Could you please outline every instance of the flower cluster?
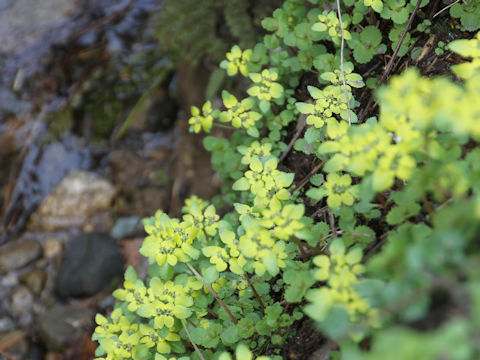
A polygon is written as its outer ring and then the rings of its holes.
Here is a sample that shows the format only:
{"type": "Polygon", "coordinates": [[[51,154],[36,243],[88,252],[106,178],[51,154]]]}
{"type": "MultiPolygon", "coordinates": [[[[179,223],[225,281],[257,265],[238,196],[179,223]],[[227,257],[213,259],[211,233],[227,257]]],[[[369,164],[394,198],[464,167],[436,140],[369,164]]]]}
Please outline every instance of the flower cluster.
{"type": "Polygon", "coordinates": [[[266,69],[259,73],[253,73],[249,74],[250,78],[254,83],[247,91],[248,95],[255,97],[260,100],[264,100],[269,101],[272,99],[280,98],[283,93],[283,89],[282,85],[275,81],[278,79],[278,73],[270,69],[266,69]]]}
{"type": "Polygon", "coordinates": [[[342,239],[338,238],[330,244],[330,256],[320,255],[314,258],[314,263],[318,268],[315,274],[315,278],[319,281],[326,282],[326,286],[323,286],[318,289],[313,289],[307,294],[307,298],[312,304],[308,305],[305,310],[311,317],[318,321],[324,321],[330,309],[335,306],[340,306],[347,311],[349,316],[352,321],[357,321],[362,317],[366,318],[370,321],[374,320],[376,312],[372,310],[368,301],[361,297],[359,293],[355,290],[355,284],[359,282],[359,276],[364,272],[364,268],[360,263],[362,256],[362,252],[361,248],[356,248],[352,249],[347,252],[342,239]]]}
{"type": "Polygon", "coordinates": [[[201,112],[198,107],[194,106],[191,107],[191,113],[192,117],[188,121],[190,127],[190,131],[197,133],[202,129],[206,132],[210,132],[213,122],[212,109],[211,102],[207,101],[203,106],[201,112]]]}
{"type": "Polygon", "coordinates": [[[238,101],[236,97],[226,91],[222,91],[222,97],[224,105],[227,110],[220,113],[219,120],[223,122],[231,122],[232,126],[236,128],[241,128],[248,129],[254,127],[256,121],[258,121],[262,116],[261,114],[252,110],[255,104],[255,100],[252,98],[248,98],[238,101]]]}
{"type": "Polygon", "coordinates": [[[241,49],[238,45],[234,45],[231,50],[231,51],[226,54],[227,59],[221,62],[220,67],[226,69],[228,76],[234,76],[239,72],[246,77],[249,73],[248,66],[252,54],[252,50],[248,49],[243,51],[241,49]]]}
{"type": "MultiPolygon", "coordinates": [[[[318,15],[319,22],[313,24],[312,29],[313,31],[322,32],[328,31],[328,35],[334,40],[341,38],[341,32],[340,23],[336,12],[332,11],[329,12],[325,10],[322,14],[318,15]]],[[[343,21],[343,28],[344,38],[347,40],[351,39],[351,34],[347,31],[348,23],[345,21],[343,21]]]]}
{"type": "Polygon", "coordinates": [[[280,205],[280,200],[287,200],[291,197],[287,188],[293,183],[293,174],[282,172],[277,169],[278,159],[271,156],[266,156],[261,158],[253,157],[249,164],[250,169],[245,172],[243,177],[238,180],[233,184],[232,189],[239,191],[244,191],[249,190],[255,197],[255,204],[259,206],[271,206],[278,209],[280,205]]]}

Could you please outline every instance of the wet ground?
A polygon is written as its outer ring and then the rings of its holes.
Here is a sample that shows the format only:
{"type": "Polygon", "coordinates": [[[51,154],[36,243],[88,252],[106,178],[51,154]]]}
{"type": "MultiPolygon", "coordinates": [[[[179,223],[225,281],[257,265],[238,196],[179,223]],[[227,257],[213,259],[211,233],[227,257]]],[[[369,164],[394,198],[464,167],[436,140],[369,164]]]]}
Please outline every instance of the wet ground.
{"type": "Polygon", "coordinates": [[[208,198],[216,188],[204,186],[217,183],[209,170],[209,157],[199,150],[201,138],[192,139],[186,128],[184,110],[201,96],[188,84],[192,82],[187,71],[178,76],[168,58],[159,52],[149,24],[150,15],[159,8],[160,1],[150,0],[105,1],[50,0],[41,2],[30,0],[0,0],[0,156],[0,359],[92,359],[95,346],[90,339],[94,312],[107,310],[114,304],[110,293],[127,265],[134,265],[140,273],[146,268],[137,251],[143,239],[140,217],[151,216],[158,208],[177,216],[184,198],[193,192],[208,198]]]}

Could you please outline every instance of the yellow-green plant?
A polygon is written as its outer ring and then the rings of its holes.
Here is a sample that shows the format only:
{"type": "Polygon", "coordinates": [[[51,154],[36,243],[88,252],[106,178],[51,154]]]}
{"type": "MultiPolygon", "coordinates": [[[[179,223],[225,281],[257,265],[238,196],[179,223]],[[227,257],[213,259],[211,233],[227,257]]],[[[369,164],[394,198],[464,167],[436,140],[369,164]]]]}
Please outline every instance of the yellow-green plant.
{"type": "MultiPolygon", "coordinates": [[[[362,77],[354,71],[354,60],[364,55],[357,40],[370,34],[374,13],[362,19],[370,6],[385,19],[398,25],[412,8],[411,2],[345,1],[343,29],[336,12],[324,12],[323,7],[334,8],[336,3],[324,0],[289,0],[261,23],[269,33],[252,49],[233,48],[222,65],[230,75],[243,76],[245,96],[235,96],[226,90],[221,93],[223,104],[214,110],[208,100],[201,109],[192,106],[191,131],[210,131],[212,126],[228,122],[237,129],[230,139],[205,138],[205,146],[212,151],[212,166],[224,178],[223,197],[207,201],[193,196],[185,202],[182,219],[173,219],[161,211],[144,221],[147,236],[140,251],[151,263],[148,279],[139,279],[131,267],[126,272],[123,287],[113,293],[119,301],[109,319],[98,314],[94,338],[100,345],[96,354],[111,359],[230,359],[232,350],[238,359],[252,359],[253,353],[279,359],[281,349],[293,336],[293,324],[307,314],[325,335],[338,343],[341,359],[382,359],[390,357],[393,346],[401,346],[402,359],[476,359],[480,354],[477,340],[480,329],[480,280],[478,243],[480,211],[480,121],[480,37],[452,42],[447,48],[471,60],[451,67],[459,82],[447,77],[426,78],[410,68],[376,91],[379,113],[366,119],[357,117],[357,89],[365,86],[362,77]],[[446,297],[456,316],[442,319],[441,326],[419,338],[414,327],[434,314],[433,306],[446,297]],[[289,157],[293,151],[309,153],[311,168],[295,164],[289,157]],[[353,51],[340,58],[341,32],[353,51]],[[302,93],[298,91],[306,73],[314,78],[302,93]]],[[[386,31],[380,41],[386,41],[389,35],[386,31]]]]}

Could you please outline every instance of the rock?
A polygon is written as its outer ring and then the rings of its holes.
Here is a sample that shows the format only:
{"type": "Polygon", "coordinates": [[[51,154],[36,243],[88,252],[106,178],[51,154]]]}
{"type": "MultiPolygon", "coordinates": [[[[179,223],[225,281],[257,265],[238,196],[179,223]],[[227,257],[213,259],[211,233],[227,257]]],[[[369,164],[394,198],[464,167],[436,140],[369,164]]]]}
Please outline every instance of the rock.
{"type": "Polygon", "coordinates": [[[0,320],[0,333],[1,333],[13,330],[15,326],[13,320],[9,317],[1,317],[0,320]]]}
{"type": "Polygon", "coordinates": [[[73,171],[66,176],[60,183],[42,202],[37,211],[32,217],[29,228],[43,231],[52,232],[72,227],[78,227],[85,223],[90,215],[108,208],[115,194],[115,189],[107,180],[93,173],[85,171],[73,171]]]}
{"type": "Polygon", "coordinates": [[[120,246],[108,234],[98,233],[87,233],[79,235],[72,239],[70,247],[68,250],[56,281],[56,292],[61,298],[72,297],[82,297],[92,295],[107,287],[117,277],[122,278],[124,268],[123,259],[120,246]]]}
{"type": "Polygon", "coordinates": [[[40,44],[48,32],[62,25],[68,20],[76,6],[76,1],[68,0],[49,0],[38,2],[27,0],[16,0],[12,2],[6,2],[10,4],[0,11],[0,33],[3,40],[0,46],[1,51],[17,53],[36,43],[40,44]]]}
{"type": "Polygon", "coordinates": [[[49,238],[45,240],[44,245],[44,253],[46,257],[50,259],[55,257],[59,255],[61,252],[63,247],[62,243],[64,242],[60,239],[54,238],[49,238]]]}
{"type": "Polygon", "coordinates": [[[36,260],[41,257],[42,253],[42,246],[37,242],[33,240],[23,240],[25,241],[20,241],[9,244],[0,248],[0,271],[7,272],[11,270],[20,269],[36,260]]]}
{"type": "Polygon", "coordinates": [[[81,229],[82,232],[91,232],[95,231],[100,232],[109,232],[113,225],[113,221],[111,212],[107,210],[107,211],[98,212],[91,216],[90,216],[81,229]]]}
{"type": "Polygon", "coordinates": [[[47,278],[47,273],[40,269],[33,269],[25,273],[20,276],[20,281],[35,295],[40,295],[44,288],[47,278]]]}
{"type": "MultiPolygon", "coordinates": [[[[9,273],[5,275],[0,277],[0,289],[3,288],[11,288],[15,286],[19,283],[17,275],[13,273],[9,273]]],[[[1,299],[1,295],[0,297],[1,299]]]]}
{"type": "Polygon", "coordinates": [[[83,308],[71,305],[67,306],[55,305],[38,317],[36,323],[36,327],[39,335],[48,349],[53,351],[60,350],[68,343],[72,341],[86,330],[93,326],[94,311],[87,308],[83,308]]]}
{"type": "MultiPolygon", "coordinates": [[[[17,233],[24,230],[24,226],[30,221],[31,230],[35,231],[37,226],[41,230],[43,218],[36,215],[35,211],[44,200],[59,184],[72,171],[89,168],[91,164],[91,156],[90,151],[83,140],[72,135],[64,138],[60,141],[51,142],[44,144],[32,143],[28,145],[29,150],[22,163],[22,167],[16,179],[15,185],[5,217],[8,222],[13,217],[17,217],[14,226],[8,229],[3,236],[0,230],[0,242],[11,233],[17,233]],[[33,212],[33,218],[29,217],[33,212]]],[[[42,125],[43,121],[35,121],[37,132],[45,131],[42,125]]]]}
{"type": "Polygon", "coordinates": [[[27,288],[22,286],[15,290],[11,297],[11,307],[14,314],[18,316],[26,313],[30,312],[33,305],[34,298],[30,291],[27,288]]]}
{"type": "Polygon", "coordinates": [[[135,236],[137,233],[142,231],[143,227],[141,223],[141,218],[137,216],[132,216],[130,217],[123,217],[118,219],[112,229],[110,233],[111,236],[116,239],[120,239],[135,236]]]}

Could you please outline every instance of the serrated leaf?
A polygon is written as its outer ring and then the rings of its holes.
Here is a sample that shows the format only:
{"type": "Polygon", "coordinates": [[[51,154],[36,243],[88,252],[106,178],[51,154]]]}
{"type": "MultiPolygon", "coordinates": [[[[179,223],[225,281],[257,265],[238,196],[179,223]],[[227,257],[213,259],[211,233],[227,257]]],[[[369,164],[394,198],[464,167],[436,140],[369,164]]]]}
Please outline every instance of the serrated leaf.
{"type": "Polygon", "coordinates": [[[369,25],[364,28],[360,34],[360,41],[365,44],[369,44],[373,47],[375,47],[379,45],[382,39],[382,35],[380,31],[377,27],[369,25]]]}
{"type": "Polygon", "coordinates": [[[420,211],[421,207],[417,203],[413,203],[408,206],[398,206],[391,209],[387,215],[386,219],[388,224],[395,225],[399,224],[407,219],[412,216],[416,215],[420,211]]]}

